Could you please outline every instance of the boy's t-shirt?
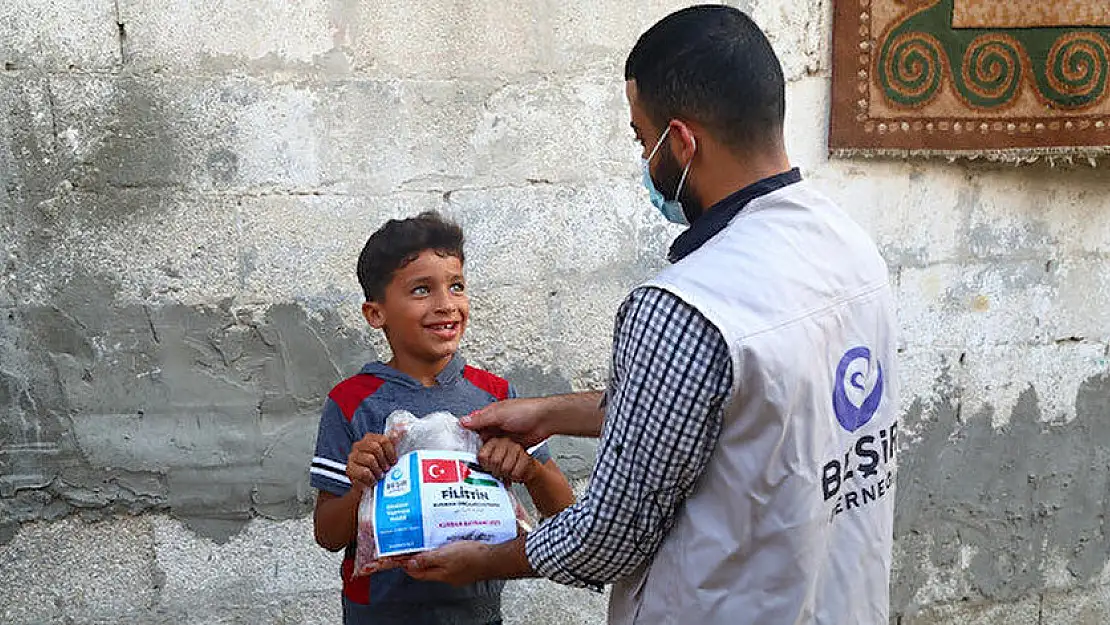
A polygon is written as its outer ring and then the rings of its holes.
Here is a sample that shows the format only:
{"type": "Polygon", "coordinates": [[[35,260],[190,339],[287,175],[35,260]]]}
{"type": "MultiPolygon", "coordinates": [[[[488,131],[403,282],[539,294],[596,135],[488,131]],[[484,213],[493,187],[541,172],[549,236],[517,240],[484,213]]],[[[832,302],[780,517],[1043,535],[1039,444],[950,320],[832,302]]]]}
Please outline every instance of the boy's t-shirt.
{"type": "MultiPolygon", "coordinates": [[[[438,411],[446,411],[458,416],[468,414],[493,402],[515,397],[515,391],[506,380],[468,365],[457,354],[437,377],[437,386],[425,387],[417,380],[380,362],[366,364],[359,374],[336,385],[325,401],[310,473],[312,487],[340,496],[346,494],[351,485],[345,471],[348,456],[354,443],[368,433],[383,433],[387,417],[395,410],[406,410],[419,417],[438,411]]],[[[460,588],[436,582],[416,581],[397,568],[367,577],[351,578],[354,564],[353,544],[346,549],[342,569],[345,622],[376,625],[396,622],[414,625],[419,622],[421,613],[435,612],[434,622],[448,622],[463,625],[490,623],[500,617],[500,595],[505,582],[491,581],[460,588]]],[[[533,453],[533,457],[544,463],[551,459],[545,444],[533,453]]]]}

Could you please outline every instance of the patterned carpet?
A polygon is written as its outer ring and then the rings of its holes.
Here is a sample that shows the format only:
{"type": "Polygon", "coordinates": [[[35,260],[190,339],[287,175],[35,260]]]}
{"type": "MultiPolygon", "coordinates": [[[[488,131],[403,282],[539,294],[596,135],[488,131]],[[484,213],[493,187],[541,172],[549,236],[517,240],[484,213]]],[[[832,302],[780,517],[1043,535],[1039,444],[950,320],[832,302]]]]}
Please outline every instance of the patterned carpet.
{"type": "Polygon", "coordinates": [[[839,0],[835,3],[833,101],[830,150],[840,153],[912,153],[962,155],[1017,159],[1040,154],[1102,155],[1110,151],[1110,0],[839,0]]]}

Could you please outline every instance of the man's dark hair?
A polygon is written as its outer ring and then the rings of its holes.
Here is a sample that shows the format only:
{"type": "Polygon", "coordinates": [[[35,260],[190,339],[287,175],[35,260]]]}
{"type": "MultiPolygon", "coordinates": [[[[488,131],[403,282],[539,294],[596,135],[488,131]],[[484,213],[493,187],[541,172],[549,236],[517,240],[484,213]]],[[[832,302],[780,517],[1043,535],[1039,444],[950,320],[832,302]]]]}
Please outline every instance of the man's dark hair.
{"type": "Polygon", "coordinates": [[[664,18],[642,35],[628,56],[624,78],[635,81],[639,103],[654,124],[661,128],[674,118],[700,123],[736,152],[781,141],[785,106],[785,87],[782,67],[766,36],[746,14],[730,6],[699,5],[680,10],[664,18]]]}
{"type": "Polygon", "coordinates": [[[408,219],[390,220],[369,237],[358,259],[357,275],[367,301],[383,301],[386,289],[395,272],[414,260],[424,251],[431,250],[446,256],[453,256],[464,262],[464,238],[462,230],[458,225],[443,218],[437,213],[429,211],[408,219]]]}

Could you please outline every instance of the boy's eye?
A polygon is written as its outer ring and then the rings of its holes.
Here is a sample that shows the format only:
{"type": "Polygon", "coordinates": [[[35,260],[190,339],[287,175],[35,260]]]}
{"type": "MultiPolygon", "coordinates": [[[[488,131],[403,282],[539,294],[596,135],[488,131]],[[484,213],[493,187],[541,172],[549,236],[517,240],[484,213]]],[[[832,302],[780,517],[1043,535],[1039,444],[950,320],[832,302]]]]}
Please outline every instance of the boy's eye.
{"type": "Polygon", "coordinates": [[[419,286],[412,289],[412,294],[421,296],[429,294],[429,290],[427,286],[419,286]]]}
{"type": "Polygon", "coordinates": [[[456,293],[461,293],[465,291],[465,284],[461,283],[462,282],[458,282],[451,285],[451,290],[456,293]]]}

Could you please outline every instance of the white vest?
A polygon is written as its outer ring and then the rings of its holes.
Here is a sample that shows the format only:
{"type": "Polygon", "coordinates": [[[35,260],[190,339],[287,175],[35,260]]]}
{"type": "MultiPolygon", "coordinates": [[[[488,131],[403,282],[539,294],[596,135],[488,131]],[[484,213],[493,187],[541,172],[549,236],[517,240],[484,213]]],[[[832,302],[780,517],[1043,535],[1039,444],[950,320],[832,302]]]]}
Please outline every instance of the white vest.
{"type": "Polygon", "coordinates": [[[803,181],[754,200],[715,238],[647,283],[671,292],[694,307],[718,328],[730,347],[734,390],[725,408],[720,439],[707,468],[654,558],[613,588],[609,622],[619,625],[888,625],[897,424],[896,320],[887,269],[870,237],[838,207],[803,181]]]}

